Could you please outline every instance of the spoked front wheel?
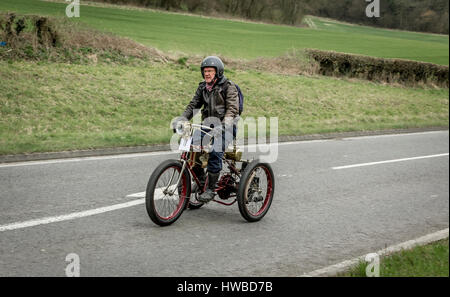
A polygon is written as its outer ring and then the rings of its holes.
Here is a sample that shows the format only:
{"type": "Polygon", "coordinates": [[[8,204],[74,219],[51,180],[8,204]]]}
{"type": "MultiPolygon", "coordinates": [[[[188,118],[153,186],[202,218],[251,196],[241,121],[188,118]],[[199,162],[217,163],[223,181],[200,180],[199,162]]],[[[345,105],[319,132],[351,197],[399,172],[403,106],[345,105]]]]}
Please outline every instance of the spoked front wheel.
{"type": "Polygon", "coordinates": [[[259,161],[255,160],[247,166],[241,176],[237,198],[240,212],[245,219],[250,222],[255,222],[261,220],[267,213],[271,205],[274,195],[275,183],[273,171],[270,165],[266,163],[260,163],[259,161]]]}
{"type": "Polygon", "coordinates": [[[189,172],[185,169],[183,173],[181,172],[183,167],[181,162],[176,160],[169,160],[164,162],[156,168],[149,180],[146,192],[146,207],[148,215],[154,223],[161,226],[165,226],[173,224],[181,215],[189,201],[191,189],[191,185],[189,172]],[[177,187],[178,180],[179,182],[177,187]]]}

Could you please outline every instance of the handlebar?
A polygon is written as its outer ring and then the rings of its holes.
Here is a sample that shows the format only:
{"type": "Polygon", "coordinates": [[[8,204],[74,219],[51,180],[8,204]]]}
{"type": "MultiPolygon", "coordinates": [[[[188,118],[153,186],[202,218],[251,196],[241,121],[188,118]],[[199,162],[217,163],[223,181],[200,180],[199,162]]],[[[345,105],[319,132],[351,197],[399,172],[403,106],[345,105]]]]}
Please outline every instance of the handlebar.
{"type": "Polygon", "coordinates": [[[199,130],[211,137],[214,137],[214,135],[204,131],[203,129],[209,130],[210,133],[212,130],[219,129],[223,132],[223,128],[222,127],[218,127],[212,128],[211,127],[197,124],[192,124],[187,121],[183,121],[185,122],[181,122],[177,123],[175,131],[176,131],[176,133],[185,137],[192,136],[195,130],[199,130]]]}

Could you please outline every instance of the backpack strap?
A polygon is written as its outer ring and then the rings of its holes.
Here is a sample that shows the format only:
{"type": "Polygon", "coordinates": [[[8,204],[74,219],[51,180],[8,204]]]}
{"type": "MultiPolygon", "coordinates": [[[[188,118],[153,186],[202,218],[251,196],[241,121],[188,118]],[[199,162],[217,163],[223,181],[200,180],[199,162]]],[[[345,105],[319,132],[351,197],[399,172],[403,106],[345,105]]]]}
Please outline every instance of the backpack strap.
{"type": "Polygon", "coordinates": [[[229,84],[233,84],[233,82],[232,81],[227,79],[227,81],[223,84],[221,93],[223,98],[224,98],[224,102],[225,101],[229,85],[229,84]]]}

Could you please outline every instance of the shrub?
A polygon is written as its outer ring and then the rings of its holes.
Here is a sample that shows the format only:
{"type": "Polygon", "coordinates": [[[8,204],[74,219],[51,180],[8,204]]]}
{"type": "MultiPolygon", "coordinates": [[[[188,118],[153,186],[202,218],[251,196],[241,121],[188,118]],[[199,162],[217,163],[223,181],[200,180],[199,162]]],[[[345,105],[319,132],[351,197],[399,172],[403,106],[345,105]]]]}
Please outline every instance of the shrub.
{"type": "Polygon", "coordinates": [[[312,60],[316,61],[318,65],[318,73],[323,75],[341,77],[359,78],[373,81],[391,83],[399,83],[409,86],[413,86],[421,84],[428,85],[434,85],[440,87],[449,87],[449,67],[429,63],[398,59],[388,59],[341,53],[330,51],[324,51],[312,49],[307,49],[306,52],[312,60]]]}

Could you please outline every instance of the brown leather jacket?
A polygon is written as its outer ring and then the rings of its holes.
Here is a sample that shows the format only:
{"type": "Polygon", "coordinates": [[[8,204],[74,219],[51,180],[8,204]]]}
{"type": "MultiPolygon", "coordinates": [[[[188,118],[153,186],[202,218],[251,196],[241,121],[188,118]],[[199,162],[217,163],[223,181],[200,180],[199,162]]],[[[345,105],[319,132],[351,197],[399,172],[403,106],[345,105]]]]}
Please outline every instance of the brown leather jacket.
{"type": "Polygon", "coordinates": [[[220,81],[215,84],[211,92],[208,92],[206,88],[206,82],[201,82],[192,100],[187,107],[182,116],[190,120],[193,118],[195,109],[199,109],[203,107],[202,112],[202,121],[209,117],[217,117],[225,124],[225,119],[234,119],[239,116],[239,97],[237,89],[233,83],[224,77],[220,81]]]}

